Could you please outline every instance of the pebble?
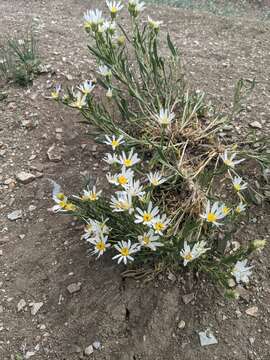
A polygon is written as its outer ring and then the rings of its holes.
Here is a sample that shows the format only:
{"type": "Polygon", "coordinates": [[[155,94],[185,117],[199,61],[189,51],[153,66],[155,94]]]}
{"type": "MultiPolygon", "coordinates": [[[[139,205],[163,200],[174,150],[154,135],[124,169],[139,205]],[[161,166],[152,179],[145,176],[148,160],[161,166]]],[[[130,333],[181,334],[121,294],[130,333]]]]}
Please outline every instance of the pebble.
{"type": "Polygon", "coordinates": [[[189,293],[191,294],[187,294],[182,296],[182,301],[183,299],[184,304],[188,304],[195,298],[195,294],[193,293],[189,293]]]}
{"type": "Polygon", "coordinates": [[[24,354],[24,359],[27,359],[25,360],[29,359],[37,353],[34,351],[27,351],[25,355],[24,354]]]}
{"type": "Polygon", "coordinates": [[[92,345],[94,348],[95,349],[97,350],[100,349],[101,345],[102,344],[98,341],[95,341],[92,345]]]}
{"type": "Polygon", "coordinates": [[[186,324],[184,320],[181,320],[178,325],[179,330],[180,329],[184,329],[186,324]]]}
{"type": "Polygon", "coordinates": [[[27,184],[31,182],[35,179],[35,176],[33,174],[22,171],[23,172],[21,172],[17,174],[16,173],[16,177],[18,181],[24,184],[27,184]]]}
{"type": "Polygon", "coordinates": [[[258,307],[256,306],[252,306],[254,307],[249,308],[245,311],[247,315],[254,317],[257,317],[258,315],[258,307]]]}
{"type": "Polygon", "coordinates": [[[199,332],[199,336],[201,345],[203,348],[203,346],[207,346],[211,345],[218,344],[218,342],[214,335],[211,333],[209,329],[208,329],[205,331],[199,332]]]}
{"type": "Polygon", "coordinates": [[[22,218],[23,212],[22,214],[22,210],[16,210],[11,213],[7,215],[7,218],[12,221],[14,221],[18,219],[22,218]]]}
{"type": "Polygon", "coordinates": [[[32,211],[36,210],[36,206],[32,205],[30,205],[28,209],[29,209],[30,212],[34,212],[32,211]]]}
{"type": "Polygon", "coordinates": [[[39,302],[37,303],[32,303],[31,313],[33,316],[36,315],[39,310],[40,310],[44,303],[43,302],[39,302]]]}
{"type": "Polygon", "coordinates": [[[257,129],[262,129],[262,124],[261,123],[257,121],[252,121],[254,122],[249,123],[250,127],[257,129]]]}
{"type": "Polygon", "coordinates": [[[4,255],[3,254],[3,250],[1,248],[0,250],[0,256],[4,255]]]}
{"type": "Polygon", "coordinates": [[[92,345],[89,345],[89,346],[85,348],[84,353],[86,356],[90,356],[94,351],[94,349],[92,345]]]}
{"type": "Polygon", "coordinates": [[[47,153],[47,155],[50,161],[54,162],[58,162],[62,160],[62,157],[60,151],[56,146],[54,143],[48,150],[47,153]]]}
{"type": "Polygon", "coordinates": [[[25,300],[23,299],[22,299],[18,302],[17,307],[18,312],[19,312],[24,309],[26,305],[27,305],[25,300]]]}
{"type": "Polygon", "coordinates": [[[177,281],[176,280],[176,276],[172,273],[170,272],[168,275],[168,279],[173,282],[177,281]]]}
{"type": "Polygon", "coordinates": [[[67,285],[67,289],[71,295],[72,294],[75,293],[81,290],[81,283],[79,282],[77,283],[73,283],[68,286],[67,285]]]}

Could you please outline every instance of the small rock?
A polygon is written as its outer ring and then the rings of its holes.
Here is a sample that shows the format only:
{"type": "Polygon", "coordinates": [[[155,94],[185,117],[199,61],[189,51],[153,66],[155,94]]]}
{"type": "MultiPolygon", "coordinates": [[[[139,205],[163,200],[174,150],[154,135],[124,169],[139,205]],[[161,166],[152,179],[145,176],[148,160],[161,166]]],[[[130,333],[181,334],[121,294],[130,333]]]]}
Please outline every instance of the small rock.
{"type": "Polygon", "coordinates": [[[80,354],[82,351],[82,349],[77,345],[73,345],[71,351],[72,353],[76,353],[80,354]]]}
{"type": "Polygon", "coordinates": [[[184,329],[186,324],[184,320],[181,320],[178,325],[179,330],[180,329],[184,329]]]}
{"type": "Polygon", "coordinates": [[[27,359],[25,360],[29,359],[37,353],[33,351],[27,351],[25,355],[24,354],[24,359],[27,359]]]}
{"type": "Polygon", "coordinates": [[[67,285],[67,289],[71,295],[72,294],[75,293],[81,290],[81,283],[79,282],[77,283],[73,283],[68,286],[67,285]]]}
{"type": "Polygon", "coordinates": [[[47,155],[50,161],[54,162],[58,162],[62,160],[61,151],[60,153],[59,147],[58,149],[54,143],[48,150],[47,153],[47,155]]]}
{"type": "Polygon", "coordinates": [[[257,129],[262,129],[262,124],[261,123],[257,121],[252,121],[254,122],[249,123],[250,127],[257,129]]]}
{"type": "Polygon", "coordinates": [[[29,130],[34,128],[36,125],[34,122],[35,121],[29,120],[22,120],[21,123],[24,128],[29,129],[29,130]]]}
{"type": "Polygon", "coordinates": [[[87,356],[91,355],[94,351],[93,347],[94,346],[90,345],[89,346],[85,348],[84,352],[86,356],[87,356]]]}
{"type": "Polygon", "coordinates": [[[30,205],[28,209],[29,209],[30,212],[34,212],[32,211],[36,210],[36,206],[32,205],[30,205]]]}
{"type": "Polygon", "coordinates": [[[26,301],[23,299],[22,299],[18,302],[17,307],[18,312],[19,312],[24,309],[26,305],[26,301]]]}
{"type": "Polygon", "coordinates": [[[61,128],[56,128],[55,132],[58,133],[62,133],[63,131],[63,129],[61,128]]]}
{"type": "Polygon", "coordinates": [[[255,341],[255,338],[251,337],[249,339],[250,344],[253,345],[255,341]]]}
{"type": "Polygon", "coordinates": [[[173,282],[177,281],[176,280],[176,276],[172,273],[170,272],[168,275],[168,279],[173,282]]]}
{"type": "Polygon", "coordinates": [[[39,328],[41,329],[39,330],[45,330],[46,328],[47,327],[43,324],[41,324],[39,328]]]}
{"type": "Polygon", "coordinates": [[[187,294],[182,296],[182,301],[183,299],[184,304],[188,304],[189,303],[195,298],[195,294],[193,293],[189,293],[191,294],[187,294]]]}
{"type": "Polygon", "coordinates": [[[256,306],[252,306],[254,307],[249,308],[245,311],[247,315],[254,317],[257,317],[258,313],[258,307],[256,306]]]}
{"type": "Polygon", "coordinates": [[[3,254],[3,250],[1,248],[0,250],[0,256],[4,255],[3,254]]]}
{"type": "Polygon", "coordinates": [[[27,184],[31,182],[35,179],[35,176],[33,174],[22,171],[23,172],[21,172],[17,174],[16,173],[16,177],[18,181],[24,184],[27,184]]]}
{"type": "Polygon", "coordinates": [[[42,302],[37,302],[39,303],[34,303],[32,304],[31,313],[33,316],[36,315],[39,310],[40,310],[44,303],[42,302]]]}
{"type": "Polygon", "coordinates": [[[211,333],[209,329],[205,330],[207,331],[199,332],[199,335],[201,346],[207,346],[211,345],[218,344],[218,342],[214,335],[211,333]]]}
{"type": "Polygon", "coordinates": [[[93,348],[97,350],[100,349],[101,345],[102,344],[98,341],[96,341],[92,344],[93,346],[93,348]]]}
{"type": "Polygon", "coordinates": [[[11,213],[7,215],[7,218],[12,221],[14,221],[18,219],[22,218],[23,212],[22,214],[22,210],[16,210],[11,213]]]}

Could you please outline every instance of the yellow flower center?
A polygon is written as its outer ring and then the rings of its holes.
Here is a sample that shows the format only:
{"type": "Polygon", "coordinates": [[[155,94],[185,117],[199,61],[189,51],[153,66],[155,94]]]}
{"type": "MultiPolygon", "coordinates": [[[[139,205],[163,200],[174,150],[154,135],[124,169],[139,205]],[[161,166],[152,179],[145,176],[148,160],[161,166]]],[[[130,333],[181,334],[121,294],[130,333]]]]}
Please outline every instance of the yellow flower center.
{"type": "Polygon", "coordinates": [[[118,182],[120,185],[124,185],[128,183],[128,179],[123,175],[120,175],[118,178],[118,182]]]}
{"type": "Polygon", "coordinates": [[[217,220],[217,216],[213,213],[209,213],[207,216],[207,221],[210,222],[215,222],[217,220]]]}
{"type": "Polygon", "coordinates": [[[150,237],[146,235],[143,237],[143,242],[146,246],[147,245],[150,243],[150,237]]]}
{"type": "Polygon", "coordinates": [[[58,193],[56,196],[57,199],[62,200],[66,197],[65,196],[63,193],[58,193]]]}
{"type": "Polygon", "coordinates": [[[129,248],[125,247],[124,246],[121,250],[121,255],[125,257],[127,257],[129,254],[129,248]]]}
{"type": "Polygon", "coordinates": [[[240,207],[236,207],[235,211],[238,213],[242,212],[241,211],[241,208],[240,207]]]}
{"type": "Polygon", "coordinates": [[[234,187],[237,192],[239,192],[241,189],[241,185],[239,184],[234,184],[234,187]]]}
{"type": "Polygon", "coordinates": [[[184,259],[188,261],[189,261],[193,260],[193,256],[191,252],[190,252],[184,256],[184,259]]]}
{"type": "Polygon", "coordinates": [[[223,209],[222,210],[225,215],[227,215],[229,213],[230,209],[227,207],[223,207],[223,209]]]}
{"type": "Polygon", "coordinates": [[[59,93],[55,91],[52,91],[51,94],[52,98],[57,99],[59,97],[59,93]]]}
{"type": "Polygon", "coordinates": [[[160,231],[162,231],[165,227],[163,223],[157,222],[154,226],[155,230],[160,231]]]}
{"type": "Polygon", "coordinates": [[[128,167],[132,166],[132,160],[130,159],[126,159],[124,160],[124,164],[127,168],[128,167]]]}
{"type": "Polygon", "coordinates": [[[152,179],[151,183],[153,183],[151,184],[155,186],[159,185],[159,181],[156,179],[152,179]]]}
{"type": "Polygon", "coordinates": [[[67,205],[68,204],[64,201],[60,201],[59,204],[59,205],[61,208],[65,208],[67,205]]]}
{"type": "Polygon", "coordinates": [[[112,140],[111,144],[113,148],[114,146],[114,148],[118,146],[119,146],[119,141],[117,140],[112,140]]]}
{"type": "Polygon", "coordinates": [[[99,241],[96,245],[96,249],[100,251],[104,251],[106,248],[106,246],[104,242],[103,241],[99,241]]]}
{"type": "Polygon", "coordinates": [[[224,164],[228,166],[232,166],[233,164],[233,162],[231,160],[227,159],[228,160],[224,160],[224,164]]]}
{"type": "Polygon", "coordinates": [[[65,207],[65,210],[70,211],[75,211],[76,210],[76,206],[75,205],[71,203],[67,203],[65,207]]]}
{"type": "Polygon", "coordinates": [[[93,193],[89,195],[90,202],[91,201],[96,201],[97,199],[97,194],[95,193],[93,193]]]}
{"type": "Polygon", "coordinates": [[[117,9],[115,6],[112,6],[111,11],[111,13],[115,14],[115,12],[116,14],[118,10],[117,9]]]}
{"type": "Polygon", "coordinates": [[[147,213],[146,212],[143,216],[144,223],[145,222],[150,222],[152,220],[153,216],[151,214],[147,213]]]}

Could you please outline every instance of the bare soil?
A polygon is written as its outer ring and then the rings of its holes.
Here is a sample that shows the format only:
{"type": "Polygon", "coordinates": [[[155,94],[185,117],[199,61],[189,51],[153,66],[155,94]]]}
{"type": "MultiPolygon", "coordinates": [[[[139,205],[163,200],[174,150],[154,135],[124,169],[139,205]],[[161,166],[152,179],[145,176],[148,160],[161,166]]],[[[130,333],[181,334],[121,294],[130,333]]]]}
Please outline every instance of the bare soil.
{"type": "MultiPolygon", "coordinates": [[[[87,133],[88,129],[79,123],[81,119],[77,112],[66,109],[47,99],[54,82],[73,84],[89,78],[95,67],[87,51],[87,39],[82,26],[82,13],[90,7],[101,6],[99,1],[71,0],[62,1],[0,0],[0,39],[12,34],[20,35],[34,17],[38,27],[39,48],[43,62],[51,66],[51,71],[38,77],[32,86],[26,89],[12,85],[4,86],[9,98],[0,103],[0,207],[1,211],[0,226],[0,330],[0,360],[19,360],[30,351],[36,352],[30,359],[73,360],[83,358],[83,349],[97,340],[102,346],[88,357],[99,360],[215,360],[270,360],[270,306],[269,247],[252,261],[255,266],[254,277],[243,298],[236,302],[227,302],[208,278],[198,279],[192,274],[170,276],[163,274],[153,281],[121,280],[121,267],[117,268],[109,257],[99,261],[86,257],[87,247],[80,239],[82,227],[68,216],[56,216],[47,210],[52,206],[50,179],[56,180],[67,193],[77,193],[82,183],[84,174],[89,173],[94,178],[102,175],[102,147],[96,146],[87,133]],[[211,328],[219,344],[206,347],[200,347],[198,332],[211,328]],[[33,182],[23,185],[16,181],[16,174],[24,170],[39,175],[33,182]],[[62,161],[50,162],[46,152],[54,143],[61,153],[62,161]],[[6,216],[13,211],[22,209],[23,218],[11,222],[6,216]],[[30,315],[30,302],[44,302],[37,315],[30,315]],[[81,282],[81,290],[71,295],[66,286],[81,282]],[[259,308],[254,317],[247,315],[245,310],[254,306],[259,308]],[[27,304],[21,312],[17,312],[17,304],[23,298],[27,304]],[[182,297],[187,294],[194,294],[193,299],[186,305],[182,297]],[[25,127],[25,120],[30,120],[34,128],[25,127]],[[181,320],[185,321],[185,328],[178,328],[181,320]]],[[[240,78],[256,78],[258,83],[247,110],[237,121],[231,136],[238,137],[249,131],[249,123],[257,119],[263,126],[255,135],[269,134],[270,82],[270,25],[253,18],[223,18],[204,13],[197,13],[164,7],[154,7],[148,10],[152,17],[161,19],[182,51],[187,71],[190,75],[192,84],[202,90],[206,90],[215,101],[231,106],[233,85],[240,78]]],[[[269,203],[253,209],[250,217],[235,236],[236,241],[269,238],[269,203]]]]}

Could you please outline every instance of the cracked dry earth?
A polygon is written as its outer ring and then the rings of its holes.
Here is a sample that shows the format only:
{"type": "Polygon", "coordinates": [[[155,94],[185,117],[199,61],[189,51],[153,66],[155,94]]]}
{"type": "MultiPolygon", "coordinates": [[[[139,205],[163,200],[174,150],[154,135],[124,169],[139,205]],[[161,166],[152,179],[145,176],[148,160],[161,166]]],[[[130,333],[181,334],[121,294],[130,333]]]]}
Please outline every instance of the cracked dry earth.
{"type": "MultiPolygon", "coordinates": [[[[251,284],[238,302],[228,302],[207,279],[195,279],[192,274],[170,276],[163,274],[157,280],[146,283],[132,279],[123,281],[120,276],[122,269],[116,267],[108,257],[99,262],[86,256],[87,246],[80,240],[81,226],[68,216],[54,216],[47,210],[52,206],[50,178],[62,185],[64,190],[70,193],[79,192],[84,174],[90,173],[92,177],[102,176],[101,147],[95,145],[87,134],[88,129],[79,123],[80,117],[75,111],[65,109],[46,98],[55,82],[70,84],[89,78],[94,65],[86,50],[86,38],[82,26],[82,13],[91,6],[102,6],[99,1],[69,0],[64,1],[0,0],[0,40],[8,34],[20,34],[34,17],[37,25],[40,52],[44,63],[51,66],[51,71],[37,78],[32,86],[26,89],[11,85],[3,87],[9,97],[0,103],[0,191],[1,206],[0,229],[0,360],[29,358],[33,359],[68,360],[87,358],[82,351],[95,341],[101,342],[89,357],[98,360],[248,360],[270,360],[270,310],[269,245],[261,256],[254,258],[255,271],[251,284]],[[218,341],[216,345],[200,347],[198,332],[210,328],[218,341]],[[20,171],[32,172],[36,177],[29,184],[22,184],[15,178],[20,171]],[[48,161],[47,151],[54,143],[61,160],[57,162],[48,161]],[[10,221],[6,216],[16,210],[22,210],[22,219],[10,221]],[[69,293],[67,286],[80,283],[76,292],[69,293]],[[34,303],[44,303],[34,316],[34,303]],[[23,308],[18,313],[18,302],[23,308]],[[246,313],[252,307],[252,316],[246,313]]],[[[183,53],[187,71],[194,85],[209,92],[212,98],[230,106],[233,86],[240,77],[251,78],[256,77],[258,83],[247,110],[236,122],[230,136],[236,137],[248,131],[250,122],[258,120],[263,129],[257,129],[258,136],[269,133],[270,67],[270,48],[269,23],[263,23],[251,18],[220,18],[212,15],[159,7],[147,10],[153,17],[163,20],[183,53]]],[[[244,241],[260,238],[269,239],[269,204],[265,203],[261,207],[253,208],[250,217],[235,236],[235,240],[244,241]]],[[[122,21],[127,21],[123,12],[122,21]]]]}

